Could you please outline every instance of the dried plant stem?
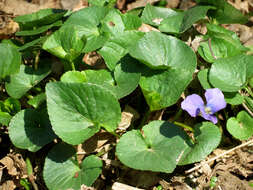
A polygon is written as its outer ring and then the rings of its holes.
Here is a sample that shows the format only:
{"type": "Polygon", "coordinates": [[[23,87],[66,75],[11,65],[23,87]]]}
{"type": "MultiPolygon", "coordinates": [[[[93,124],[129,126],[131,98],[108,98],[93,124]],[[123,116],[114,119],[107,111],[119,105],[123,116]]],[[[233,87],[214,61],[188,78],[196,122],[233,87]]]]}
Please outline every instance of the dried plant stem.
{"type": "MultiPolygon", "coordinates": [[[[205,163],[207,164],[214,161],[215,160],[221,157],[222,157],[227,154],[241,148],[250,144],[253,143],[253,139],[250,139],[252,140],[246,142],[231,149],[222,153],[222,154],[216,156],[204,162],[205,163]]],[[[190,173],[202,167],[202,164],[200,164],[190,169],[185,172],[186,174],[189,173],[190,173]]]]}
{"type": "Polygon", "coordinates": [[[217,59],[217,57],[215,56],[211,46],[211,38],[208,39],[208,44],[211,54],[214,59],[217,59]]]}
{"type": "Polygon", "coordinates": [[[252,117],[253,117],[253,113],[248,107],[245,103],[242,103],[243,106],[251,116],[252,117]]]}

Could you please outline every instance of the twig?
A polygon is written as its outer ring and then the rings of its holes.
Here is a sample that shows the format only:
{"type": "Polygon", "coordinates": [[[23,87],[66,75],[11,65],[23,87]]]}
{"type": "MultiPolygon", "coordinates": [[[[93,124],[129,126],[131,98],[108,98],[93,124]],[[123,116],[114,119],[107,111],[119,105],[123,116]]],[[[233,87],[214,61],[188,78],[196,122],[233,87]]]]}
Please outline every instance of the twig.
{"type": "MultiPolygon", "coordinates": [[[[207,163],[209,163],[221,157],[222,157],[227,154],[241,148],[250,144],[253,143],[253,139],[249,141],[235,147],[229,150],[222,153],[223,154],[218,155],[213,158],[210,159],[203,163],[209,164],[207,163]]],[[[190,169],[185,172],[186,174],[189,173],[190,173],[202,167],[202,164],[200,164],[190,169]]]]}
{"type": "Polygon", "coordinates": [[[208,44],[211,54],[214,59],[217,59],[217,57],[215,56],[211,46],[211,38],[208,39],[208,44]]]}
{"type": "Polygon", "coordinates": [[[247,110],[249,114],[253,117],[253,113],[248,107],[245,103],[242,103],[243,107],[247,110]]]}

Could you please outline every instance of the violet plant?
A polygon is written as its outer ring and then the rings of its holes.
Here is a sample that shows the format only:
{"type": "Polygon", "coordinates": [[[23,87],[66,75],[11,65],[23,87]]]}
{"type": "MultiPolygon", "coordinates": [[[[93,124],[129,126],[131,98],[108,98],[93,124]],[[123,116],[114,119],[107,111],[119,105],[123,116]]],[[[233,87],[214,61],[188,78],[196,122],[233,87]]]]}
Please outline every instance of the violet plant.
{"type": "Polygon", "coordinates": [[[207,120],[211,121],[215,124],[218,122],[217,117],[213,114],[226,107],[226,101],[225,101],[223,93],[218,88],[215,88],[211,89],[206,89],[205,95],[206,101],[206,105],[200,96],[196,94],[188,95],[185,99],[181,104],[182,109],[187,111],[192,117],[200,116],[207,120]]]}
{"type": "MultiPolygon", "coordinates": [[[[133,169],[157,172],[172,173],[178,165],[191,164],[205,159],[220,143],[222,134],[220,129],[227,130],[232,135],[231,139],[248,140],[253,134],[253,92],[253,63],[252,50],[243,46],[235,33],[224,28],[219,24],[234,23],[246,23],[249,19],[224,0],[214,1],[198,0],[196,6],[185,11],[153,6],[148,4],[143,8],[124,13],[112,7],[113,0],[96,0],[91,2],[89,7],[73,12],[63,10],[45,9],[32,14],[16,17],[15,21],[19,23],[21,31],[17,32],[15,39],[2,40],[0,44],[0,74],[1,84],[0,119],[1,129],[7,130],[12,144],[18,149],[25,149],[29,154],[23,153],[27,157],[38,151],[44,151],[43,178],[49,190],[68,189],[79,190],[82,185],[91,186],[103,171],[103,162],[100,157],[119,161],[133,169]],[[111,138],[109,152],[97,151],[84,154],[85,158],[79,161],[77,157],[77,145],[84,145],[87,140],[102,132],[107,131],[111,138]],[[204,34],[196,52],[181,39],[188,39],[190,32],[199,21],[206,24],[208,34],[204,34]],[[129,121],[127,126],[123,131],[119,129],[124,108],[130,106],[141,116],[135,121],[129,121]],[[182,93],[187,92],[190,84],[193,91],[206,88],[205,96],[206,102],[197,94],[188,95],[179,107],[182,93]],[[103,62],[103,67],[87,65],[84,57],[97,54],[103,62]],[[182,109],[186,111],[193,117],[201,116],[208,121],[198,122],[192,118],[188,120],[182,117],[182,109]],[[162,110],[162,120],[148,121],[149,116],[162,110]],[[215,114],[223,108],[223,121],[218,123],[215,114]],[[186,132],[184,126],[189,125],[192,130],[186,132]],[[143,24],[149,25],[150,30],[142,28],[143,24]],[[194,74],[196,69],[200,69],[197,78],[194,74]],[[198,60],[199,55],[204,59],[198,60]],[[206,64],[199,64],[204,60],[206,64]]],[[[35,162],[30,165],[37,167],[35,162]]]]}

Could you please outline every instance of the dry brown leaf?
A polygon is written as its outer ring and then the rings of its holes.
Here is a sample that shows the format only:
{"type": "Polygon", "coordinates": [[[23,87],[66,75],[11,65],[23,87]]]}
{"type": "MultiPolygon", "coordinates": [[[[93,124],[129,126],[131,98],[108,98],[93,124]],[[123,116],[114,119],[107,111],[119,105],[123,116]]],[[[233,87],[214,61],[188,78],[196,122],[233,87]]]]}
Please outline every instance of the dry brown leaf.
{"type": "Polygon", "coordinates": [[[177,8],[180,2],[180,0],[167,0],[167,2],[166,7],[169,8],[177,8]]]}
{"type": "Polygon", "coordinates": [[[138,29],[139,31],[146,32],[154,31],[161,32],[159,30],[147,24],[142,23],[142,24],[138,29]]]}
{"type": "Polygon", "coordinates": [[[88,1],[86,0],[80,0],[78,4],[77,4],[73,7],[73,11],[77,11],[83,8],[89,7],[88,6],[88,1]]]}
{"type": "MultiPolygon", "coordinates": [[[[113,141],[114,137],[114,136],[109,133],[104,131],[100,131],[100,132],[96,134],[83,143],[81,147],[84,153],[88,154],[89,153],[95,152],[99,152],[100,150],[104,145],[110,141],[113,141]]],[[[82,151],[79,148],[78,152],[82,151]]]]}
{"type": "Polygon", "coordinates": [[[17,168],[15,167],[14,160],[8,156],[5,156],[4,158],[0,160],[0,163],[4,165],[3,166],[7,168],[8,172],[8,174],[14,176],[18,175],[17,168]]]}
{"type": "Polygon", "coordinates": [[[21,0],[3,0],[1,1],[0,2],[0,10],[9,14],[18,15],[30,14],[31,13],[36,12],[41,9],[50,8],[61,8],[59,1],[60,0],[48,0],[43,4],[41,5],[29,3],[27,1],[21,0]]]}
{"type": "Polygon", "coordinates": [[[113,190],[145,190],[143,189],[142,189],[130,186],[122,183],[116,182],[114,184],[113,182],[112,189],[113,190]]]}
{"type": "Polygon", "coordinates": [[[146,4],[150,3],[151,4],[155,4],[153,3],[157,2],[161,0],[138,0],[132,3],[129,3],[127,6],[127,10],[129,10],[140,7],[144,7],[146,4]]]}
{"type": "Polygon", "coordinates": [[[96,52],[88,52],[90,53],[86,53],[83,58],[83,62],[88,65],[91,66],[96,67],[94,68],[101,69],[106,68],[106,65],[105,65],[102,57],[96,52]]]}
{"type": "MultiPolygon", "coordinates": [[[[19,27],[17,23],[13,21],[11,17],[13,16],[9,15],[3,13],[3,15],[0,15],[0,34],[1,36],[5,35],[7,36],[12,34],[16,32],[17,30],[18,32],[19,27]]],[[[3,39],[2,36],[0,39],[3,39]]]]}
{"type": "Polygon", "coordinates": [[[140,115],[139,114],[136,110],[131,107],[127,105],[123,111],[122,114],[121,118],[121,122],[119,123],[118,128],[120,130],[126,131],[127,129],[131,124],[133,122],[138,119],[139,119],[140,115]]]}
{"type": "Polygon", "coordinates": [[[6,181],[2,184],[0,184],[0,190],[13,190],[17,187],[16,186],[12,180],[8,180],[6,181]]]}
{"type": "Polygon", "coordinates": [[[83,184],[83,186],[82,184],[80,190],[95,190],[95,188],[91,187],[87,187],[87,186],[83,184]]]}

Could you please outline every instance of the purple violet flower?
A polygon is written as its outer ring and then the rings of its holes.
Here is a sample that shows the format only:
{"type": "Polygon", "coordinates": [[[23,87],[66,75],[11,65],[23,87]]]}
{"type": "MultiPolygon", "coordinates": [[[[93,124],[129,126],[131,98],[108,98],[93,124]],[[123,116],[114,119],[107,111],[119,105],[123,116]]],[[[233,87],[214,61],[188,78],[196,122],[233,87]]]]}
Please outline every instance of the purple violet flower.
{"type": "Polygon", "coordinates": [[[196,94],[188,95],[185,99],[181,104],[181,108],[186,111],[193,117],[195,117],[199,115],[205,119],[211,121],[215,124],[218,122],[217,117],[213,114],[226,107],[226,104],[223,93],[218,88],[215,88],[211,89],[207,89],[205,93],[206,102],[208,103],[204,104],[204,102],[200,96],[196,94]]]}

